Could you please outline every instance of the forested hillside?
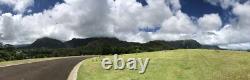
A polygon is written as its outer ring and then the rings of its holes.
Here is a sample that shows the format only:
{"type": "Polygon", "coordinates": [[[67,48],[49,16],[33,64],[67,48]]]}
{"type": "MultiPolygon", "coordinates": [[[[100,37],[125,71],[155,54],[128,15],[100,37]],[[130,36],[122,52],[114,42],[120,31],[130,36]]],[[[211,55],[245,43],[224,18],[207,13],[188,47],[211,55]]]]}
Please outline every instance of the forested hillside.
{"type": "Polygon", "coordinates": [[[185,49],[195,49],[199,48],[212,49],[220,49],[216,46],[202,45],[196,41],[194,40],[189,40],[169,41],[162,41],[160,40],[152,41],[145,43],[139,43],[122,41],[116,38],[109,38],[105,37],[93,38],[79,39],[75,38],[69,41],[65,41],[65,42],[58,40],[46,37],[38,39],[31,44],[21,45],[15,46],[15,47],[11,45],[5,45],[1,44],[0,51],[0,55],[1,61],[10,60],[22,59],[37,58],[49,57],[68,56],[91,55],[97,55],[118,54],[125,54],[143,52],[147,52],[164,50],[185,49]]]}

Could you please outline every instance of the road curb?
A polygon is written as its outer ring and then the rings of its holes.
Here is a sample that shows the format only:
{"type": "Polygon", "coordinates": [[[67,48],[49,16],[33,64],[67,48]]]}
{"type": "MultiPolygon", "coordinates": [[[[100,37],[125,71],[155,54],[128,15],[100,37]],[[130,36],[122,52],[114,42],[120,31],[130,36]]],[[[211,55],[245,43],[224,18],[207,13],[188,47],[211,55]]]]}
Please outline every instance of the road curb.
{"type": "MultiPolygon", "coordinates": [[[[35,63],[38,62],[47,61],[61,59],[69,58],[78,57],[82,57],[80,56],[69,56],[67,57],[56,57],[44,58],[40,58],[26,59],[20,60],[6,61],[7,62],[13,62],[15,63],[5,64],[1,64],[1,63],[0,61],[0,68],[8,67],[13,66],[25,64],[35,63]],[[22,62],[17,62],[20,61],[22,62]]],[[[4,63],[6,62],[1,62],[4,63]]]]}
{"type": "Polygon", "coordinates": [[[77,80],[77,74],[79,69],[81,65],[84,61],[84,60],[80,62],[73,68],[73,69],[70,73],[67,79],[68,80],[77,80]]]}
{"type": "MultiPolygon", "coordinates": [[[[36,59],[38,60],[34,59],[28,59],[20,60],[16,60],[16,63],[3,64],[1,65],[0,63],[0,68],[8,67],[13,66],[25,64],[35,63],[38,62],[47,61],[61,59],[68,58],[70,57],[53,57],[51,58],[40,58],[40,60],[36,59]],[[35,60],[37,61],[34,61],[35,60]],[[21,62],[18,62],[19,61],[21,62]],[[22,63],[22,61],[23,61],[23,62],[22,63]]],[[[13,62],[14,62],[14,61],[13,60],[13,62]]],[[[3,61],[3,63],[4,63],[4,62],[3,61]]]]}

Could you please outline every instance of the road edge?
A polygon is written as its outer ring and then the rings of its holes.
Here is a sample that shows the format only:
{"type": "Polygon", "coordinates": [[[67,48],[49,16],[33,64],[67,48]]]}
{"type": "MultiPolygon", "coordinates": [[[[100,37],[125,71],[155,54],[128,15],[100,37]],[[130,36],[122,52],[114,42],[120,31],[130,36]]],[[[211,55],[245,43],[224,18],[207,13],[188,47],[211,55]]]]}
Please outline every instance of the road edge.
{"type": "Polygon", "coordinates": [[[85,60],[83,60],[77,64],[70,73],[67,79],[68,80],[77,80],[77,77],[78,71],[80,67],[85,60]]]}
{"type": "Polygon", "coordinates": [[[49,58],[39,58],[29,59],[19,60],[15,60],[12,62],[17,61],[17,62],[18,63],[13,63],[1,65],[0,63],[0,68],[8,67],[13,66],[25,64],[27,64],[39,62],[46,61],[55,60],[60,59],[69,58],[71,57],[53,57],[49,58]],[[22,62],[18,62],[19,61],[24,61],[22,62]],[[35,59],[36,61],[34,61],[35,59]],[[36,59],[37,59],[38,60],[36,60],[36,59]]]}

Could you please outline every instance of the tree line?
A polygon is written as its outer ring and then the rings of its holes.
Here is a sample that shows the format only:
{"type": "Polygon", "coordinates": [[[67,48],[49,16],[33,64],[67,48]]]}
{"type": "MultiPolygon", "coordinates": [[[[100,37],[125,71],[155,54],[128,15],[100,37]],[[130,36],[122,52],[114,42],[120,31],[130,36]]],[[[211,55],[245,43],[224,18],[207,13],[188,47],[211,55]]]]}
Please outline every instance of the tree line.
{"type": "Polygon", "coordinates": [[[47,38],[43,38],[45,39],[40,39],[31,44],[31,45],[23,47],[15,47],[11,45],[5,45],[1,44],[0,51],[0,61],[18,60],[25,59],[35,58],[56,57],[70,56],[91,55],[99,55],[120,54],[125,54],[134,53],[147,52],[164,50],[183,49],[193,49],[202,48],[202,45],[197,42],[194,40],[190,40],[170,41],[152,41],[145,43],[135,43],[131,42],[121,41],[115,38],[97,38],[85,39],[77,40],[75,39],[68,42],[61,42],[58,40],[47,38]]]}

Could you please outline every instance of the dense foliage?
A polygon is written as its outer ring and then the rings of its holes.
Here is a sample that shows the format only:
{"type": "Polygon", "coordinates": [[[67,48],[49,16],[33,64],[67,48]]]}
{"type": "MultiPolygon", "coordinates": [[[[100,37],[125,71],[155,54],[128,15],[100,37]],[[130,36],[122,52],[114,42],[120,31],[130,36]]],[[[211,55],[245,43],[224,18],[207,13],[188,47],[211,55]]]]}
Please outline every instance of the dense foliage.
{"type": "Polygon", "coordinates": [[[190,40],[170,41],[151,41],[147,43],[135,43],[131,42],[121,41],[115,38],[97,38],[77,39],[73,39],[69,41],[63,42],[55,39],[47,38],[42,38],[37,40],[33,43],[29,45],[24,45],[15,47],[10,45],[4,46],[1,44],[4,47],[0,47],[0,61],[15,60],[33,58],[55,57],[64,56],[69,56],[90,55],[98,55],[119,54],[126,54],[131,53],[146,52],[163,50],[184,49],[208,48],[210,47],[208,46],[203,46],[196,41],[194,40],[190,40]]]}
{"type": "Polygon", "coordinates": [[[0,62],[3,61],[14,60],[25,59],[26,57],[26,55],[20,52],[16,51],[16,50],[13,46],[8,44],[6,45],[1,44],[0,49],[0,62]]]}

